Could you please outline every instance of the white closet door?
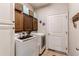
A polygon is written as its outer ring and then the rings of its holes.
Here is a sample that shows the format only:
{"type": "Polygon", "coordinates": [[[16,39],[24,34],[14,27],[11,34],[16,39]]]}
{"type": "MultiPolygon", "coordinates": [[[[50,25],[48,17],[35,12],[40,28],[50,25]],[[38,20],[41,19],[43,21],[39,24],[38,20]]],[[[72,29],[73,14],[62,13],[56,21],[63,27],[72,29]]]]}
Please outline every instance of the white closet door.
{"type": "Polygon", "coordinates": [[[14,55],[14,40],[13,38],[14,34],[13,36],[14,29],[13,31],[12,25],[0,25],[0,56],[7,56],[14,55]]]}
{"type": "Polygon", "coordinates": [[[14,8],[12,3],[0,3],[0,19],[7,20],[11,20],[12,22],[13,19],[13,17],[14,13],[13,15],[14,10],[13,12],[14,8]]]}
{"type": "Polygon", "coordinates": [[[47,22],[47,26],[48,38],[48,45],[49,49],[58,50],[58,51],[67,52],[68,46],[68,20],[67,16],[68,18],[67,14],[61,14],[57,15],[54,15],[48,16],[47,22]]]}

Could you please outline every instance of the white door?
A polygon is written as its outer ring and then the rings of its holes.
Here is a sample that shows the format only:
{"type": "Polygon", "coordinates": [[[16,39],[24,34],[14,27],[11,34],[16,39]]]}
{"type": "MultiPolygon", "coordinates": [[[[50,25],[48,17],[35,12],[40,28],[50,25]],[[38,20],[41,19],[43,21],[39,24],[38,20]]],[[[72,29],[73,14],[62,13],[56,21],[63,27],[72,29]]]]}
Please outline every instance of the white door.
{"type": "MultiPolygon", "coordinates": [[[[78,34],[79,32],[79,21],[75,22],[75,23],[77,26],[77,28],[73,28],[76,30],[74,31],[76,34],[75,33],[76,37],[76,39],[74,39],[75,44],[74,45],[76,46],[70,46],[70,50],[71,54],[69,55],[79,56],[79,38],[78,40],[79,36],[78,34]],[[71,49],[72,48],[74,49],[71,49]],[[73,50],[74,50],[74,51],[73,52],[73,50]]],[[[73,43],[71,42],[69,43],[73,45],[73,43]]],[[[75,36],[74,36],[74,37],[75,37],[75,36]]]]}
{"type": "Polygon", "coordinates": [[[69,14],[61,14],[57,15],[52,15],[48,16],[47,21],[47,32],[48,44],[48,48],[51,49],[60,51],[65,52],[67,53],[68,51],[68,17],[67,19],[68,15],[69,14]]]}
{"type": "Polygon", "coordinates": [[[14,21],[14,16],[13,18],[14,14],[14,4],[12,3],[0,3],[0,19],[7,20],[14,21]]]}
{"type": "Polygon", "coordinates": [[[0,23],[0,56],[7,56],[14,55],[14,38],[13,40],[14,33],[13,26],[11,25],[1,25],[0,23]]]}

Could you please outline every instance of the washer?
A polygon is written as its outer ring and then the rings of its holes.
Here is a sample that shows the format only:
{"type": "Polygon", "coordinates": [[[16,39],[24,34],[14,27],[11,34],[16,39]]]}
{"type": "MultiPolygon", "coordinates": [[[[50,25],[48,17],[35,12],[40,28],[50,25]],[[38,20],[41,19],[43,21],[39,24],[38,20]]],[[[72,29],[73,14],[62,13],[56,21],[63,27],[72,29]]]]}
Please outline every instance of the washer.
{"type": "Polygon", "coordinates": [[[16,56],[37,56],[38,55],[38,51],[37,47],[38,49],[37,42],[37,37],[36,36],[32,36],[32,37],[24,39],[20,39],[16,38],[16,56]]]}

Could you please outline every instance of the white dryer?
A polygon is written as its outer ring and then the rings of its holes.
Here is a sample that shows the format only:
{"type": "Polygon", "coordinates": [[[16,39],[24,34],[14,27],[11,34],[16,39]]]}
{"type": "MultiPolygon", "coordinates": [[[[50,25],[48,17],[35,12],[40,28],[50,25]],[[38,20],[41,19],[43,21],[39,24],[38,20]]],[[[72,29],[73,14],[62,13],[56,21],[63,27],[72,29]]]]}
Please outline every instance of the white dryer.
{"type": "Polygon", "coordinates": [[[46,47],[46,43],[45,34],[43,33],[30,33],[33,35],[37,36],[38,45],[39,49],[39,54],[42,54],[46,47]]]}

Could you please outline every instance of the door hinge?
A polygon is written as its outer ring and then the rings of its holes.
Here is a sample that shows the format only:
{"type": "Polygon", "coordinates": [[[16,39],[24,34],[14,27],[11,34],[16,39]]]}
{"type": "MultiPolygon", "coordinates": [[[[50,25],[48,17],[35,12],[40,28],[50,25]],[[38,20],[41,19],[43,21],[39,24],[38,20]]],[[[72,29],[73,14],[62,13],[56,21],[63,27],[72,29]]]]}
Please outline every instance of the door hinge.
{"type": "Polygon", "coordinates": [[[15,27],[12,28],[15,29],[15,27]]]}
{"type": "Polygon", "coordinates": [[[68,49],[67,47],[66,50],[68,49]]]}
{"type": "Polygon", "coordinates": [[[67,32],[66,33],[67,35],[67,32]]]}
{"type": "Polygon", "coordinates": [[[14,23],[15,23],[15,21],[11,21],[14,23]]]}

